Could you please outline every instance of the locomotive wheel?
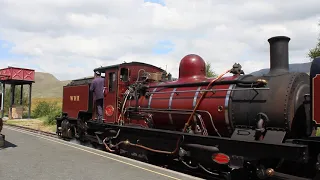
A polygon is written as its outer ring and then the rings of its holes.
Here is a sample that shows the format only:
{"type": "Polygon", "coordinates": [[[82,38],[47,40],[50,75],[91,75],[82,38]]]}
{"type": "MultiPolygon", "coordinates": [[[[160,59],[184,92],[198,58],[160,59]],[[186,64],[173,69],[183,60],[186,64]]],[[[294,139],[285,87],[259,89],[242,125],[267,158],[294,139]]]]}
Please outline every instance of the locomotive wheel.
{"type": "Polygon", "coordinates": [[[73,139],[75,134],[73,130],[72,126],[68,119],[64,119],[61,124],[61,128],[62,128],[61,132],[61,136],[67,138],[73,139]]]}
{"type": "MultiPolygon", "coordinates": [[[[302,96],[297,97],[299,98],[294,98],[299,95],[298,94],[294,94],[289,98],[288,103],[288,112],[286,112],[290,115],[288,117],[290,121],[288,123],[290,132],[289,133],[289,137],[292,138],[302,138],[307,137],[309,136],[308,131],[309,127],[308,126],[308,122],[307,113],[309,113],[306,109],[305,104],[304,106],[305,98],[302,96]]],[[[301,92],[299,91],[304,92],[304,94],[310,93],[309,92],[309,86],[299,86],[302,84],[308,84],[309,80],[309,79],[308,75],[299,73],[296,77],[294,82],[292,82],[292,89],[297,89],[295,88],[301,87],[296,91],[301,92]]]]}
{"type": "Polygon", "coordinates": [[[170,159],[165,156],[166,155],[154,153],[152,152],[148,152],[147,155],[148,163],[155,165],[163,165],[165,161],[166,163],[170,161],[170,159]]]}
{"type": "Polygon", "coordinates": [[[97,148],[98,147],[98,143],[94,142],[90,142],[90,144],[91,144],[93,148],[97,148]]]}
{"type": "Polygon", "coordinates": [[[78,140],[83,141],[85,141],[86,132],[87,126],[86,122],[82,121],[84,120],[79,120],[77,123],[75,132],[76,130],[75,135],[75,136],[78,140]]]}
{"type": "Polygon", "coordinates": [[[293,119],[291,126],[291,136],[294,138],[302,138],[307,136],[305,131],[307,128],[305,120],[306,119],[305,108],[302,104],[297,110],[293,119]]]}

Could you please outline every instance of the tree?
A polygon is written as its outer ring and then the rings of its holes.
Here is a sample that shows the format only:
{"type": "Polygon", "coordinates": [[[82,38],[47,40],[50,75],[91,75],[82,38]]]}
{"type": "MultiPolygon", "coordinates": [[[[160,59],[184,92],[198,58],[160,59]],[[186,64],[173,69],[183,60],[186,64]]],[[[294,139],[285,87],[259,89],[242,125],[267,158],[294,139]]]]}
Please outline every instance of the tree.
{"type": "MultiPolygon", "coordinates": [[[[315,47],[309,50],[308,57],[311,59],[309,60],[313,60],[313,59],[320,56],[320,37],[318,37],[318,41],[315,47]]],[[[320,22],[318,25],[320,26],[320,22]]]]}
{"type": "Polygon", "coordinates": [[[216,78],[217,76],[217,75],[211,68],[211,63],[210,62],[206,62],[206,76],[208,77],[212,77],[216,78]]]}

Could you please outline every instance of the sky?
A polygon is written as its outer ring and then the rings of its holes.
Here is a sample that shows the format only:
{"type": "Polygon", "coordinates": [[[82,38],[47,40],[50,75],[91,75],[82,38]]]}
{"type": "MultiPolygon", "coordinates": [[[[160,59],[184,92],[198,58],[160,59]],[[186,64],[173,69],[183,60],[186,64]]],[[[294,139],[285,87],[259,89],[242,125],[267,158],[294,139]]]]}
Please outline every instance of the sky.
{"type": "Polygon", "coordinates": [[[177,78],[180,60],[188,54],[198,54],[206,61],[211,63],[213,70],[219,74],[231,68],[234,63],[240,63],[245,73],[249,73],[264,68],[269,68],[269,46],[267,39],[274,36],[284,35],[290,37],[289,51],[290,63],[296,63],[311,62],[307,56],[308,50],[316,45],[320,30],[318,25],[320,21],[319,0],[290,1],[286,0],[196,0],[56,0],[0,0],[0,68],[15,66],[34,69],[38,71],[51,73],[60,80],[70,80],[93,75],[93,69],[97,67],[112,65],[124,62],[138,61],[152,64],[165,69],[177,78]]]}

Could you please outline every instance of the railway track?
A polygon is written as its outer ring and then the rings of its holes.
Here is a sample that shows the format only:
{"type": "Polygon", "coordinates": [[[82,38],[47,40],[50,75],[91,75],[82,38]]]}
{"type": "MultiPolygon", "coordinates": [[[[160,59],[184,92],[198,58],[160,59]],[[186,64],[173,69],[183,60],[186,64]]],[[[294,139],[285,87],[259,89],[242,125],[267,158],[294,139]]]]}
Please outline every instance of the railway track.
{"type": "Polygon", "coordinates": [[[44,131],[30,128],[16,125],[10,124],[4,124],[4,126],[14,127],[14,128],[23,130],[39,134],[52,137],[57,138],[59,137],[54,133],[44,131]]]}
{"type": "MultiPolygon", "coordinates": [[[[200,178],[211,180],[220,180],[222,179],[213,178],[207,175],[206,176],[204,172],[192,172],[188,170],[185,169],[183,165],[177,162],[172,164],[171,165],[166,167],[160,166],[156,164],[152,164],[153,165],[178,172],[194,176],[200,178]]],[[[26,131],[54,138],[61,139],[54,133],[44,131],[30,128],[16,125],[10,124],[4,124],[4,126],[12,127],[17,129],[26,131]]],[[[73,141],[67,141],[69,142],[80,145],[92,148],[94,147],[87,144],[84,144],[77,141],[73,141]]],[[[94,148],[97,149],[102,151],[106,151],[104,150],[99,148],[94,148]]],[[[128,157],[126,157],[132,159],[134,158],[128,157]]],[[[137,160],[136,158],[135,160],[137,160]]],[[[150,164],[152,163],[148,163],[150,164]]]]}

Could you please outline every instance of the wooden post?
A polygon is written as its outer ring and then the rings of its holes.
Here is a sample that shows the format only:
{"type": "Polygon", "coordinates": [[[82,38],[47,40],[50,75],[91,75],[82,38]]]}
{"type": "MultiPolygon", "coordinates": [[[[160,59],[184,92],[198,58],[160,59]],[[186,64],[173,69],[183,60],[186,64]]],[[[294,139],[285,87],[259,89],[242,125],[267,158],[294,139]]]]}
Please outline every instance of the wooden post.
{"type": "Polygon", "coordinates": [[[3,108],[2,113],[2,119],[4,117],[4,113],[5,109],[4,105],[5,93],[5,84],[3,81],[3,92],[2,90],[3,94],[3,100],[2,107],[3,105],[2,110],[3,108]]]}
{"type": "Polygon", "coordinates": [[[15,85],[12,84],[11,87],[11,108],[13,104],[14,106],[15,102],[14,104],[15,96],[15,85]]]}
{"type": "Polygon", "coordinates": [[[28,116],[29,120],[31,116],[31,97],[32,93],[31,95],[32,89],[32,84],[33,83],[29,84],[29,109],[28,116]]]}
{"type": "Polygon", "coordinates": [[[9,119],[12,119],[12,109],[14,104],[15,96],[15,85],[13,84],[11,84],[11,99],[9,111],[9,119]]]}
{"type": "Polygon", "coordinates": [[[23,99],[23,85],[21,85],[21,89],[20,98],[20,105],[22,105],[23,99]]]}

